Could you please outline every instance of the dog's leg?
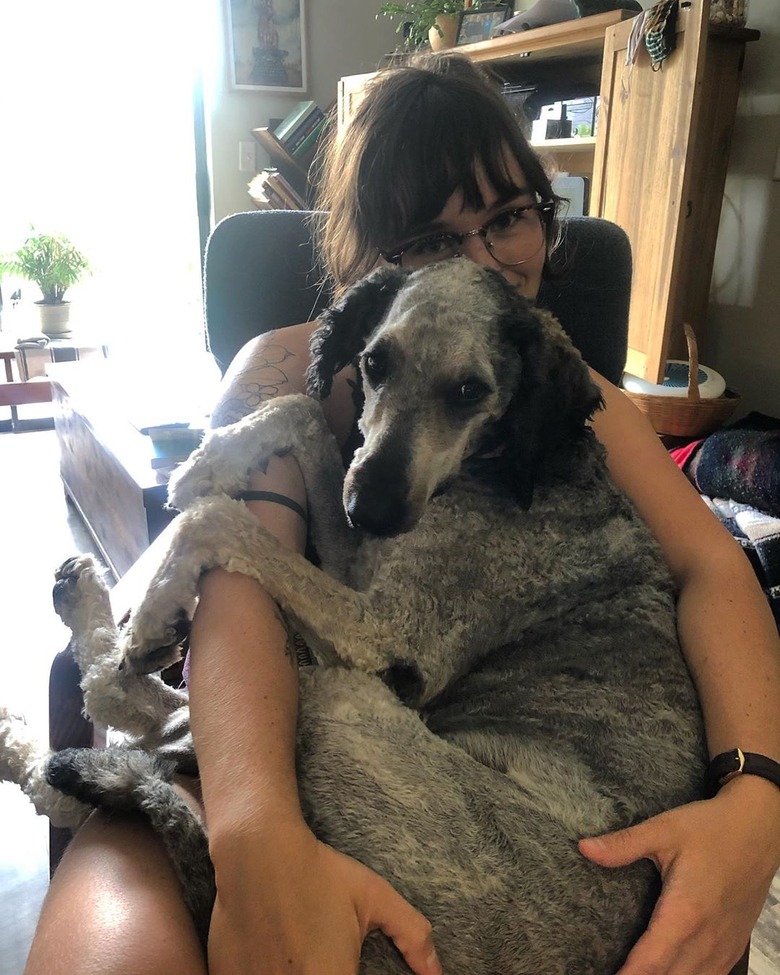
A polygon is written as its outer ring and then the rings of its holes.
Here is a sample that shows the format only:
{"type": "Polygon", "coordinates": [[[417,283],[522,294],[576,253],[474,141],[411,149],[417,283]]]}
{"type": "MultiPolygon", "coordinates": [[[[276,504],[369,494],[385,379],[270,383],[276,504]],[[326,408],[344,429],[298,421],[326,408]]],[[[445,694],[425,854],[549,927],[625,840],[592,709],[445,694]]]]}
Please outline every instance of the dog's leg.
{"type": "Polygon", "coordinates": [[[347,663],[373,672],[387,667],[387,655],[377,651],[392,644],[391,635],[371,612],[367,596],[348,588],[299,555],[284,548],[241,503],[225,497],[205,498],[179,517],[168,550],[143,599],[120,636],[125,668],[140,673],[158,670],[174,662],[178,654],[176,637],[182,615],[193,600],[201,573],[218,566],[256,578],[294,622],[321,661],[347,663]]]}
{"type": "Polygon", "coordinates": [[[169,687],[157,677],[128,674],[120,671],[121,654],[117,646],[118,631],[114,621],[108,590],[100,570],[92,556],[84,555],[67,560],[56,572],[53,598],[55,609],[72,632],[71,648],[81,673],[81,685],[85,700],[85,709],[91,719],[134,735],[156,732],[169,716],[188,703],[187,695],[169,687]]]}
{"type": "Polygon", "coordinates": [[[49,784],[45,776],[45,765],[51,754],[49,750],[34,738],[22,719],[11,714],[7,709],[0,707],[0,781],[15,782],[33,803],[39,815],[47,815],[55,826],[66,828],[76,828],[81,825],[90,811],[90,807],[71,797],[64,795],[49,784]]]}
{"type": "Polygon", "coordinates": [[[183,512],[198,499],[212,495],[235,496],[248,487],[251,472],[264,468],[273,455],[293,455],[300,466],[305,486],[312,538],[325,570],[338,578],[344,578],[354,549],[354,536],[347,524],[341,501],[344,473],[339,449],[328,427],[319,402],[301,393],[274,399],[240,422],[211,432],[203,443],[173,475],[169,487],[170,504],[183,512]]]}
{"type": "Polygon", "coordinates": [[[140,812],[148,818],[152,827],[162,839],[180,881],[185,902],[193,917],[202,943],[206,944],[211,913],[215,895],[214,871],[208,853],[208,844],[203,825],[170,784],[175,770],[174,763],[162,761],[154,755],[138,749],[111,748],[107,749],[67,749],[51,756],[43,769],[50,788],[74,798],[69,800],[114,813],[140,812]]]}

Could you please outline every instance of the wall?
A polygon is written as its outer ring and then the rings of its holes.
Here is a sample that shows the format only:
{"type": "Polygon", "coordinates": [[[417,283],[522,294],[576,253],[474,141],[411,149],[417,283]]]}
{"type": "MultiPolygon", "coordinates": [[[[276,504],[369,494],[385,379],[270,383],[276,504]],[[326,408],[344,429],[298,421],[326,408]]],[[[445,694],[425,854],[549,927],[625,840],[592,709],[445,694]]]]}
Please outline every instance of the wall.
{"type": "MultiPolygon", "coordinates": [[[[780,416],[780,219],[780,182],[772,180],[780,145],[780,4],[775,0],[750,0],[748,26],[761,30],[761,39],[748,48],[721,220],[707,325],[699,350],[702,361],[721,372],[744,397],[744,407],[780,416]]],[[[339,0],[338,5],[322,0],[307,0],[310,86],[309,96],[325,108],[334,98],[339,76],[373,70],[397,43],[393,22],[375,16],[381,0],[339,0]],[[337,19],[330,12],[337,7],[337,19]]],[[[248,175],[238,171],[238,142],[247,139],[252,128],[266,123],[269,117],[284,117],[300,96],[228,91],[225,81],[225,65],[221,62],[215,87],[212,120],[215,217],[250,208],[246,190],[248,175]]],[[[516,10],[527,9],[534,0],[518,0],[516,10]]],[[[267,160],[259,153],[259,166],[267,165],[267,160]]],[[[652,0],[641,0],[645,9],[653,5],[652,0]]]]}
{"type": "MultiPolygon", "coordinates": [[[[214,32],[220,39],[214,80],[210,90],[213,197],[214,216],[216,221],[229,214],[253,208],[246,189],[252,175],[238,170],[239,141],[252,140],[251,129],[268,124],[269,118],[283,118],[301,99],[312,98],[325,110],[335,99],[338,79],[344,75],[372,71],[381,65],[384,54],[394,50],[398,41],[394,21],[376,15],[382,0],[306,0],[306,26],[308,57],[308,93],[251,92],[230,90],[227,80],[225,29],[225,0],[212,0],[214,16],[214,32]]],[[[268,157],[259,149],[257,155],[258,168],[269,165],[268,157]]]]}
{"type": "Polygon", "coordinates": [[[780,160],[780,6],[776,0],[750,0],[748,26],[761,30],[761,40],[748,46],[725,193],[711,290],[707,329],[700,353],[703,361],[720,371],[744,397],[744,407],[780,417],[780,223],[780,181],[771,179],[780,160]]]}

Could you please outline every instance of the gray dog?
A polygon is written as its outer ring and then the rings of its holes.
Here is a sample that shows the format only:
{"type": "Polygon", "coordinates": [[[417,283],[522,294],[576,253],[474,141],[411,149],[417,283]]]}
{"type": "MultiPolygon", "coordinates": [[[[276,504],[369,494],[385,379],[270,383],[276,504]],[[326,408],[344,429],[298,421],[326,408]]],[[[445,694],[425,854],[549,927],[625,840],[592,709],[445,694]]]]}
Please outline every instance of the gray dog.
{"type": "MultiPolygon", "coordinates": [[[[410,273],[386,269],[370,275],[324,315],[312,343],[311,391],[325,398],[337,371],[358,363],[362,442],[346,472],[315,397],[277,398],[238,424],[212,433],[171,483],[171,502],[182,511],[168,551],[142,602],[120,634],[109,621],[107,594],[91,561],[77,558],[60,570],[56,599],[70,626],[94,705],[135,736],[135,748],[60,753],[43,764],[48,784],[93,806],[143,809],[163,835],[204,938],[215,889],[203,829],[166,783],[176,767],[192,761],[188,743],[175,749],[184,699],[164,689],[154,673],[175,659],[202,571],[219,564],[255,577],[270,593],[320,664],[301,669],[297,767],[304,814],[318,837],[376,870],[431,920],[444,972],[474,975],[605,975],[618,969],[646,924],[658,891],[658,876],[647,862],[616,870],[600,869],[578,854],[577,838],[627,826],[701,795],[705,764],[700,712],[677,641],[673,587],[660,550],[630,504],[609,480],[604,456],[587,423],[602,402],[585,366],[556,322],[519,297],[498,274],[458,259],[410,273]],[[312,539],[322,567],[284,549],[237,500],[252,471],[279,452],[295,454],[305,478],[312,539]]],[[[363,945],[363,975],[399,975],[408,969],[390,941],[374,932],[363,945]]]]}

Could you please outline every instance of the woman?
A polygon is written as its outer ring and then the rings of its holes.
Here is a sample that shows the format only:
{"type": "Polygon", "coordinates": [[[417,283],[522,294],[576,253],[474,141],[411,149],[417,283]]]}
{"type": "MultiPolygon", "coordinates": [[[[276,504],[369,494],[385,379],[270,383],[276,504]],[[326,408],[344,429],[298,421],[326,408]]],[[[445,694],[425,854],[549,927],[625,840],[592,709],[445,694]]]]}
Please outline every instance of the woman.
{"type": "MultiPolygon", "coordinates": [[[[318,842],[303,822],[296,789],[294,751],[296,668],[276,607],[254,581],[218,570],[206,576],[191,638],[192,723],[202,776],[202,797],[190,789],[192,804],[205,807],[218,890],[209,942],[208,971],[213,975],[309,973],[340,975],[356,971],[362,937],[376,926],[392,938],[417,975],[440,973],[428,922],[378,877],[359,864],[318,842]]],[[[338,291],[384,260],[411,267],[455,253],[497,268],[524,296],[536,297],[555,238],[554,208],[536,204],[556,200],[540,163],[522,138],[505,103],[467,60],[445,54],[418,68],[400,68],[381,76],[359,109],[341,145],[326,159],[321,204],[329,213],[320,244],[338,291]]],[[[665,453],[651,429],[619,391],[597,375],[607,405],[593,425],[607,449],[612,475],[632,499],[661,544],[679,588],[679,636],[702,701],[711,756],[739,747],[780,760],[780,649],[773,621],[748,563],[665,453]]],[[[621,975],[724,975],[741,955],[780,860],[780,789],[764,778],[745,774],[725,784],[713,799],[674,810],[629,830],[580,843],[581,854],[608,868],[650,857],[662,873],[663,891],[649,928],[621,970],[621,975]]],[[[137,821],[107,824],[94,816],[75,839],[55,878],[29,962],[28,973],[86,970],[195,973],[206,970],[174,879],[156,840],[137,821]]],[[[229,422],[253,410],[265,398],[302,389],[312,323],[281,330],[249,343],[230,369],[214,422],[229,422]],[[270,365],[276,368],[273,393],[265,395],[270,365]]],[[[349,370],[343,370],[323,406],[335,435],[346,446],[356,425],[349,370]]],[[[303,549],[306,523],[285,505],[251,501],[252,510],[291,547],[303,549]]],[[[252,483],[305,504],[298,465],[280,457],[252,483]]]]}

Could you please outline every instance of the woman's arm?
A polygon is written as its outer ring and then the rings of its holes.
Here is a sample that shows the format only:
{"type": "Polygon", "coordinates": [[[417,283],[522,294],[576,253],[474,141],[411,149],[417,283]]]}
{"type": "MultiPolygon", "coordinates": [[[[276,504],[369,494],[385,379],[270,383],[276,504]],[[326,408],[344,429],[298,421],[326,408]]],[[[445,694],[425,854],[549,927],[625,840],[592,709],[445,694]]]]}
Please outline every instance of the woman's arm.
{"type": "MultiPolygon", "coordinates": [[[[310,360],[309,343],[315,324],[306,323],[267,333],[248,342],[235,357],[225,375],[221,394],[212,414],[211,425],[217,427],[228,425],[248,415],[265,402],[279,396],[305,392],[305,372],[310,360]]],[[[321,404],[330,427],[339,443],[346,443],[354,421],[354,408],[349,380],[352,375],[352,369],[346,369],[334,378],[332,392],[321,404]]]]}
{"type": "MultiPolygon", "coordinates": [[[[192,720],[212,856],[217,876],[217,896],[209,939],[210,975],[265,973],[340,975],[356,971],[361,944],[368,931],[378,927],[395,940],[411,968],[420,975],[438,975],[429,924],[381,879],[355,861],[318,842],[305,825],[298,800],[294,756],[297,697],[297,664],[285,625],[273,601],[253,579],[216,569],[205,577],[191,635],[190,695],[192,720]]],[[[249,344],[226,376],[225,391],[214,414],[219,423],[237,419],[273,396],[302,391],[308,355],[308,326],[280,331],[249,344]]],[[[304,489],[298,465],[290,456],[274,459],[265,472],[256,472],[251,487],[283,494],[305,507],[304,489]]],[[[287,546],[302,552],[307,532],[303,519],[290,509],[265,501],[247,505],[287,546]]],[[[349,429],[348,396],[339,386],[329,407],[333,425],[349,429]]]]}
{"type": "MultiPolygon", "coordinates": [[[[614,480],[630,497],[662,547],[678,587],[678,629],[682,649],[701,699],[710,757],[737,747],[780,760],[780,641],[767,601],[744,554],[674,463],[644,417],[620,391],[597,375],[607,406],[594,420],[594,431],[608,450],[608,463],[614,480]]],[[[754,776],[742,776],[725,785],[714,800],[688,806],[607,838],[582,843],[583,853],[605,865],[615,866],[650,856],[661,871],[665,887],[647,935],[639,942],[620,975],[693,975],[697,972],[726,973],[743,951],[780,861],[780,788],[754,776]]]]}

